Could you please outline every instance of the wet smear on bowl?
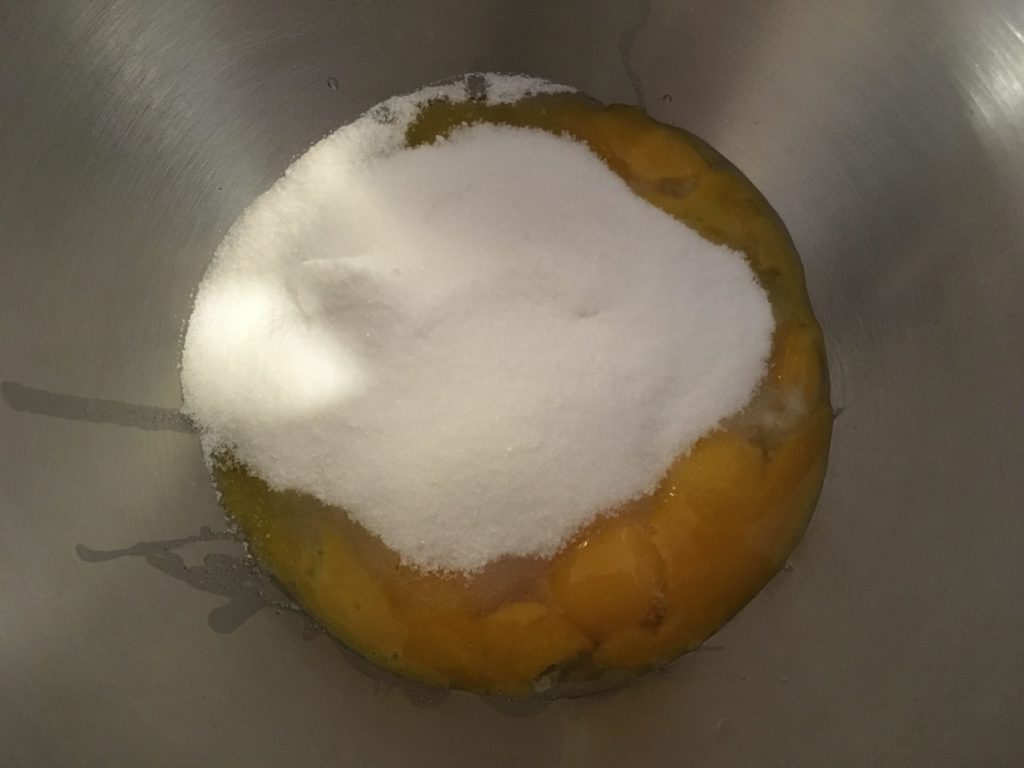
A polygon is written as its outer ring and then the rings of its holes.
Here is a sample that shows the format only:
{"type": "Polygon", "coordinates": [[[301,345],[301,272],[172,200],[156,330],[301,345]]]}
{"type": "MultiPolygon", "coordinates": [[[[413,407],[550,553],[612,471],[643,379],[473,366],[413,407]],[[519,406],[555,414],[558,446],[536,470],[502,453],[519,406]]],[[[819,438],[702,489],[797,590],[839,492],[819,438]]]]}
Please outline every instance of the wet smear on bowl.
{"type": "Polygon", "coordinates": [[[9,408],[17,412],[102,424],[109,424],[152,431],[169,431],[183,433],[193,433],[197,431],[191,421],[177,409],[149,406],[120,401],[63,394],[28,386],[12,381],[0,382],[0,395],[9,408]]]}
{"type": "Polygon", "coordinates": [[[230,531],[214,531],[204,525],[197,535],[162,540],[142,541],[126,547],[107,550],[94,549],[81,544],[75,546],[76,553],[83,562],[96,563],[131,557],[141,558],[153,568],[197,590],[227,598],[227,602],[209,612],[207,622],[210,629],[222,634],[232,633],[264,608],[299,613],[305,620],[304,637],[313,638],[322,632],[286,595],[251,559],[243,555],[218,552],[205,554],[198,563],[190,564],[180,551],[207,542],[241,542],[240,534],[230,531]]]}
{"type": "MultiPolygon", "coordinates": [[[[127,546],[110,549],[97,549],[81,544],[74,546],[78,558],[86,563],[97,564],[130,558],[140,558],[156,570],[196,590],[225,598],[226,602],[210,611],[207,617],[208,628],[219,634],[233,633],[262,611],[268,608],[278,614],[291,613],[302,618],[301,638],[307,641],[325,637],[354,668],[377,684],[382,697],[397,689],[413,706],[432,709],[450,698],[450,692],[412,682],[380,668],[352,651],[322,629],[319,623],[289,599],[282,586],[250,556],[236,552],[216,552],[204,554],[196,563],[184,555],[209,543],[239,544],[244,540],[239,533],[229,530],[215,530],[203,525],[196,534],[166,539],[141,541],[127,546]]],[[[526,711],[516,703],[495,698],[491,703],[496,710],[517,716],[535,713],[536,706],[526,711]]]]}

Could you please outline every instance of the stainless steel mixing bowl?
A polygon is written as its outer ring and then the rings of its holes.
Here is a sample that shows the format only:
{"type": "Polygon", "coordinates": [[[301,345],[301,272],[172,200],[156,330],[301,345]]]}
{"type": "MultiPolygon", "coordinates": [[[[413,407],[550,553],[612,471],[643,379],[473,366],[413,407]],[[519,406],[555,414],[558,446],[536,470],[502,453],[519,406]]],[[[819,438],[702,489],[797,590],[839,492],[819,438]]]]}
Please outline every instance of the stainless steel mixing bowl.
{"type": "Polygon", "coordinates": [[[1007,766],[1024,764],[1024,340],[1024,5],[1018,0],[713,0],[452,0],[445,2],[353,0],[7,0],[0,7],[0,551],[0,759],[5,765],[388,765],[1007,766]],[[786,219],[806,262],[809,286],[828,338],[838,418],[831,467],[818,513],[790,566],[705,648],[631,687],[596,698],[526,706],[419,689],[374,672],[309,627],[272,586],[245,567],[223,521],[194,436],[177,416],[179,340],[191,295],[226,227],[308,144],[388,95],[477,68],[527,72],[576,86],[605,101],[643,102],[653,115],[701,134],[746,171],[786,219]]]}

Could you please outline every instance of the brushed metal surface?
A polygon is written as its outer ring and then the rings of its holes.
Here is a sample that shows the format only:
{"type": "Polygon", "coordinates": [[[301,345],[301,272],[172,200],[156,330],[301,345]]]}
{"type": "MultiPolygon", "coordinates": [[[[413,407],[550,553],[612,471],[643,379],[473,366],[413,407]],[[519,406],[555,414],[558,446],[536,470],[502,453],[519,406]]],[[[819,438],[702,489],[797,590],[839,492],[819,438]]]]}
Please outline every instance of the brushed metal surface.
{"type": "Polygon", "coordinates": [[[1024,513],[1024,5],[1015,0],[773,0],[392,2],[307,0],[6,0],[0,7],[0,473],[0,754],[7,765],[389,765],[1010,766],[1024,764],[1024,513]],[[424,693],[373,673],[308,628],[273,589],[239,565],[240,546],[228,537],[194,437],[172,411],[180,404],[176,365],[191,294],[226,226],[310,143],[387,95],[472,69],[526,71],[580,87],[602,100],[636,102],[708,139],[749,174],[781,212],[805,258],[810,289],[828,338],[838,419],[828,483],[817,515],[790,568],[701,651],[623,691],[587,700],[515,708],[465,695],[424,693]]]}

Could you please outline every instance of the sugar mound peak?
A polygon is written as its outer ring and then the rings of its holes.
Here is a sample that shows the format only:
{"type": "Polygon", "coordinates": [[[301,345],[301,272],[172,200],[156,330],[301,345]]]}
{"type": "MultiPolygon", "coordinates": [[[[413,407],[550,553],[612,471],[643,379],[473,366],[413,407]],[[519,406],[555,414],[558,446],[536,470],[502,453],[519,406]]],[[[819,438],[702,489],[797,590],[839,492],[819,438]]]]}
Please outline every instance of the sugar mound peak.
{"type": "MultiPolygon", "coordinates": [[[[582,144],[539,131],[487,125],[465,127],[433,145],[403,149],[404,131],[426,99],[468,99],[464,82],[392,100],[318,143],[246,212],[227,235],[198,291],[182,354],[182,380],[187,412],[201,425],[207,453],[228,449],[274,488],[299,490],[342,508],[411,563],[427,568],[472,571],[504,555],[551,555],[594,516],[653,490],[671,463],[704,434],[745,405],[764,372],[774,326],[768,300],[742,256],[712,243],[639,198],[582,144]]],[[[554,85],[488,75],[487,87],[505,101],[554,85]]]]}

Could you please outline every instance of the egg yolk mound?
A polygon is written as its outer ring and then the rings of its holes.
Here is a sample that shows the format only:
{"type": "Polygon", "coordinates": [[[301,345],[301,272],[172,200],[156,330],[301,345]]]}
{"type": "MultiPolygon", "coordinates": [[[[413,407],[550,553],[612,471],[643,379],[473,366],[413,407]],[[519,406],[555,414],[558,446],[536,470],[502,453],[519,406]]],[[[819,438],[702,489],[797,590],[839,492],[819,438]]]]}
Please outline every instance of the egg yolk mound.
{"type": "Polygon", "coordinates": [[[542,94],[512,104],[436,101],[426,106],[405,134],[408,147],[429,143],[464,125],[486,122],[539,129],[581,140],[641,197],[711,240],[742,253],[767,293],[776,323],[768,371],[747,407],[676,460],[655,493],[594,521],[552,558],[504,558],[471,575],[425,572],[409,565],[342,512],[299,493],[274,491],[223,452],[215,458],[215,474],[226,510],[248,538],[253,553],[328,631],[378,665],[429,684],[515,696],[571,694],[608,686],[696,648],[752,598],[785,562],[808,522],[823,481],[832,424],[822,335],[811,310],[797,253],[779,217],[745,177],[704,142],[680,129],[660,124],[635,107],[605,106],[576,94],[542,94]]]}

